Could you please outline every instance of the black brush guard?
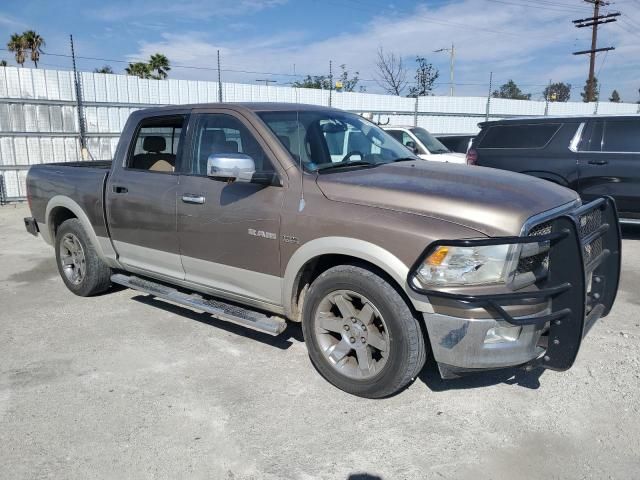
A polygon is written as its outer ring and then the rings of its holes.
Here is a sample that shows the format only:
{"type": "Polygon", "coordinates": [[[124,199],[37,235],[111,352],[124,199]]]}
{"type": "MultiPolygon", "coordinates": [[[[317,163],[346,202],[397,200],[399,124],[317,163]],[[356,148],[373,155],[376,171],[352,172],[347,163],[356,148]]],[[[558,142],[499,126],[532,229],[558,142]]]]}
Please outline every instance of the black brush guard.
{"type": "Polygon", "coordinates": [[[552,232],[544,235],[517,237],[501,237],[472,240],[444,240],[432,243],[410,272],[408,283],[413,290],[424,295],[456,301],[468,307],[482,307],[515,326],[549,324],[548,335],[542,338],[541,346],[546,348],[544,354],[530,363],[540,364],[545,368],[561,371],[570,368],[576,359],[582,340],[597,319],[608,315],[614,303],[619,283],[621,240],[620,229],[614,200],[609,197],[604,197],[549,220],[552,232]],[[535,290],[479,295],[453,293],[419,287],[412,280],[426,257],[436,248],[441,245],[466,247],[509,244],[543,243],[550,242],[548,274],[535,284],[535,290]],[[515,318],[506,311],[504,307],[520,302],[542,302],[551,300],[551,313],[537,317],[515,318]]]}

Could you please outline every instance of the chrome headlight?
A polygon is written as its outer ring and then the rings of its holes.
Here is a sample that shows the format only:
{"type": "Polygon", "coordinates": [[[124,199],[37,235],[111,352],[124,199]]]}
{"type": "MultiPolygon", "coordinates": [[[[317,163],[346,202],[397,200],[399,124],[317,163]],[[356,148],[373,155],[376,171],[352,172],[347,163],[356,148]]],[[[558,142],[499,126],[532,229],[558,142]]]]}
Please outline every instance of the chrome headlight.
{"type": "Polygon", "coordinates": [[[494,284],[507,283],[514,273],[519,253],[519,246],[515,245],[504,244],[502,245],[476,246],[451,246],[441,245],[433,249],[416,271],[413,281],[417,281],[424,286],[435,286],[439,287],[494,284]]]}

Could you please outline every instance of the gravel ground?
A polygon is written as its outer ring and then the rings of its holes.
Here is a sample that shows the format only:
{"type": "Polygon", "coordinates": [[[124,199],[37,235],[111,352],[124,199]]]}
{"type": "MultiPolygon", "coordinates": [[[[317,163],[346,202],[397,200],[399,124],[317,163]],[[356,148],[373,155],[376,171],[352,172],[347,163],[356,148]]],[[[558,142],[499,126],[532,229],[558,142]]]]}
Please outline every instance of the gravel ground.
{"type": "Polygon", "coordinates": [[[277,339],[220,322],[206,315],[155,300],[127,289],[90,299],[73,296],[58,277],[52,248],[25,232],[21,220],[28,212],[25,205],[0,207],[0,477],[9,479],[56,478],[74,479],[109,478],[305,479],[514,478],[637,478],[640,473],[640,267],[640,230],[625,230],[622,283],[613,313],[595,326],[584,342],[576,365],[566,373],[512,370],[477,375],[454,381],[440,381],[431,362],[410,388],[389,399],[373,401],[352,397],[332,387],[317,374],[308,360],[299,327],[293,325],[277,339]]]}

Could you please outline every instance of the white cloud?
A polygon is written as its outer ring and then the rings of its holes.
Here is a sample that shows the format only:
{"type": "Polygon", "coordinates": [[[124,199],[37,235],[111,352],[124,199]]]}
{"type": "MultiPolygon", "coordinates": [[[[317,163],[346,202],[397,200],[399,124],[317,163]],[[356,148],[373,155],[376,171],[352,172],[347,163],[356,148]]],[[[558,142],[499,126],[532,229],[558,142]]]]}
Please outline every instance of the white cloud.
{"type": "MultiPolygon", "coordinates": [[[[228,41],[206,32],[165,33],[158,42],[141,42],[138,51],[132,58],[147,57],[150,53],[163,52],[176,64],[215,66],[216,50],[221,49],[224,69],[279,72],[292,73],[294,63],[297,73],[323,74],[327,72],[329,59],[334,65],[347,64],[350,71],[359,71],[362,79],[373,79],[376,50],[381,46],[387,51],[402,55],[410,65],[416,55],[422,55],[438,65],[441,71],[440,84],[444,93],[448,79],[448,57],[432,51],[456,43],[456,81],[462,84],[456,88],[462,94],[486,95],[489,72],[494,71],[494,83],[502,83],[512,78],[526,91],[538,97],[549,80],[570,82],[581,88],[587,75],[588,63],[586,56],[578,57],[571,55],[572,51],[588,48],[588,32],[574,28],[570,20],[585,15],[585,9],[545,9],[494,3],[489,0],[462,0],[435,7],[420,5],[413,12],[382,11],[372,18],[373,9],[349,9],[349,3],[332,7],[337,15],[354,14],[354,25],[358,17],[371,18],[353,31],[318,40],[309,40],[299,32],[278,30],[279,34],[228,41]]],[[[640,51],[639,39],[607,24],[606,33],[601,38],[618,46],[617,50],[609,54],[601,74],[603,93],[617,87],[630,101],[640,86],[633,83],[639,78],[638,63],[629,59],[637,58],[640,51]],[[616,72],[625,71],[624,81],[616,72]]],[[[175,69],[174,77],[191,78],[214,78],[215,72],[175,69]]],[[[229,80],[255,81],[249,74],[225,72],[224,77],[229,80]]],[[[363,82],[369,90],[377,90],[374,82],[363,82]]],[[[573,91],[573,100],[579,100],[579,89],[573,91]]],[[[256,3],[239,0],[239,4],[256,3]]],[[[280,76],[282,82],[291,80],[280,76]]],[[[256,2],[263,5],[273,2],[256,2]]]]}

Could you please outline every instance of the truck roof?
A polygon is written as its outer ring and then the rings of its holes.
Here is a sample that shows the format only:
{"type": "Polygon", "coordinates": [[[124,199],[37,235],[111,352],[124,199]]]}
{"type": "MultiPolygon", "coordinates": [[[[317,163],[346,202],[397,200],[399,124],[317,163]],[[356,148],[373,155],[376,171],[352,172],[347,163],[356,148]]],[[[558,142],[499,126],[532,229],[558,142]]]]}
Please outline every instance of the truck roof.
{"type": "Polygon", "coordinates": [[[264,112],[265,111],[299,111],[303,110],[307,111],[311,110],[316,111],[326,111],[328,110],[341,111],[331,107],[308,104],[296,103],[274,102],[216,102],[214,103],[182,104],[147,108],[140,110],[141,112],[150,111],[169,111],[178,109],[211,108],[224,108],[239,111],[264,112]]]}

